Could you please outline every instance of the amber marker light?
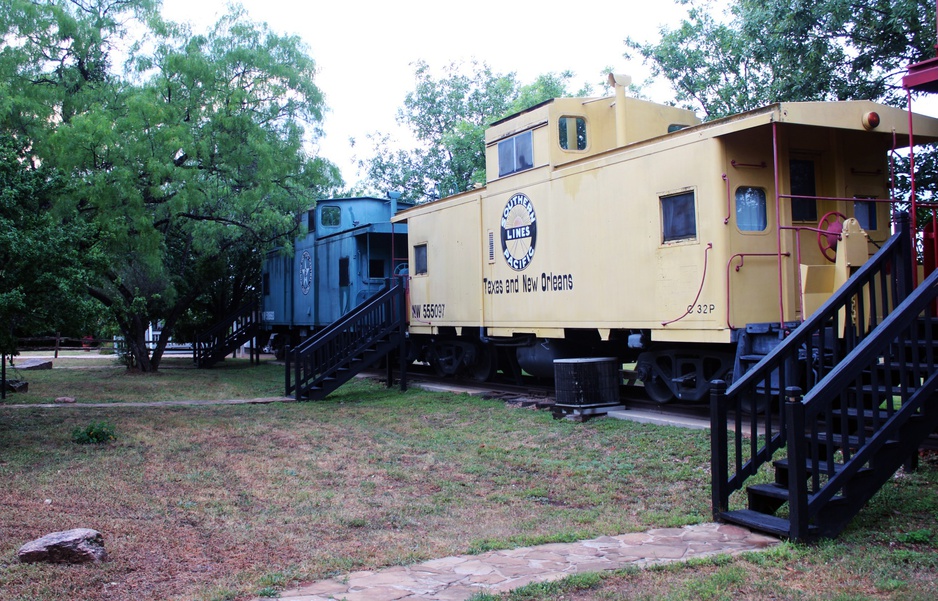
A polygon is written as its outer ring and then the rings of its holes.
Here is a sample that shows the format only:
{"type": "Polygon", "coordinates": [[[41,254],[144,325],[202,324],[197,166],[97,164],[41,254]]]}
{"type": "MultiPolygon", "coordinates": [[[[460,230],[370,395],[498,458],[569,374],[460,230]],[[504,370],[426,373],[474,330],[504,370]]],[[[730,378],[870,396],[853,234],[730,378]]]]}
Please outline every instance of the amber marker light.
{"type": "Polygon", "coordinates": [[[869,112],[863,115],[862,120],[863,127],[867,130],[872,130],[880,125],[880,117],[877,112],[869,112]]]}

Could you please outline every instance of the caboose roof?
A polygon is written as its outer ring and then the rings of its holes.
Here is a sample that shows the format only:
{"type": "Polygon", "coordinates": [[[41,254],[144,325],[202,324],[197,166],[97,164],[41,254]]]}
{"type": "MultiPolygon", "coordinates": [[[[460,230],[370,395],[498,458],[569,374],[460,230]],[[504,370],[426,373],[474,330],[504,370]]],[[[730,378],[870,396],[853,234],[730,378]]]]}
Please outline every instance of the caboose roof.
{"type": "MultiPolygon", "coordinates": [[[[689,126],[675,132],[638,140],[625,145],[580,158],[566,165],[585,165],[594,160],[606,160],[624,151],[637,152],[644,146],[658,147],[671,141],[676,144],[687,143],[688,138],[714,138],[775,123],[793,124],[811,127],[860,131],[879,138],[877,144],[884,145],[883,138],[889,137],[887,146],[905,147],[909,145],[910,114],[906,110],[869,101],[842,101],[834,102],[817,101],[813,102],[781,102],[723,118],[689,126]],[[880,124],[869,131],[864,126],[864,116],[874,112],[879,116],[880,124]]],[[[598,99],[558,99],[540,104],[514,116],[514,121],[509,118],[494,124],[486,133],[486,143],[490,145],[501,138],[527,128],[546,125],[551,114],[563,114],[565,104],[588,104],[598,99]]],[[[413,216],[438,210],[450,205],[473,201],[483,193],[484,188],[466,192],[437,201],[421,204],[400,212],[391,222],[402,222],[413,216]]],[[[938,119],[913,113],[911,119],[913,144],[938,143],[938,119]]],[[[565,165],[556,163],[551,166],[557,169],[565,165]]]]}
{"type": "MultiPolygon", "coordinates": [[[[698,132],[713,130],[709,135],[717,136],[774,122],[860,131],[864,131],[863,116],[871,112],[877,113],[880,118],[880,125],[869,132],[892,136],[894,132],[901,137],[898,141],[899,146],[908,146],[909,114],[906,110],[869,101],[844,101],[832,102],[817,101],[813,102],[781,102],[723,118],[709,121],[680,132],[674,135],[687,135],[692,131],[698,132]]],[[[938,141],[938,119],[913,113],[912,118],[914,143],[927,143],[938,141]]]]}

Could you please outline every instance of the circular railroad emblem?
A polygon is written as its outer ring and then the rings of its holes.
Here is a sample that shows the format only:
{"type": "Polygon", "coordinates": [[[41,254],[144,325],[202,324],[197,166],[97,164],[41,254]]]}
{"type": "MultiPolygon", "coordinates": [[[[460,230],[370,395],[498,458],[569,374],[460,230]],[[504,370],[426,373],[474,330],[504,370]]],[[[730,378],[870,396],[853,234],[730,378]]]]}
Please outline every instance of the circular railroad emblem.
{"type": "Polygon", "coordinates": [[[530,200],[524,193],[519,193],[512,196],[508,201],[502,214],[501,225],[501,241],[503,256],[510,267],[516,271],[522,271],[529,265],[534,256],[537,232],[535,210],[530,200]]]}
{"type": "Polygon", "coordinates": [[[311,257],[308,251],[304,251],[300,257],[299,266],[299,281],[302,293],[306,296],[309,292],[311,287],[313,267],[311,257]]]}

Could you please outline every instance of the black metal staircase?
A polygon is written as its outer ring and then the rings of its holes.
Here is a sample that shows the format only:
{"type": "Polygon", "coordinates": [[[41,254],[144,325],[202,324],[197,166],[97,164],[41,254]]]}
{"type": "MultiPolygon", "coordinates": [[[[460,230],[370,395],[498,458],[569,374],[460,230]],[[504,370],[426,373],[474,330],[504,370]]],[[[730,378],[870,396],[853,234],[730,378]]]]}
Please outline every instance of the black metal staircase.
{"type": "Polygon", "coordinates": [[[207,331],[196,336],[193,346],[193,358],[197,368],[208,368],[222,360],[229,354],[256,336],[259,331],[259,308],[257,303],[250,303],[243,306],[207,331]]]}
{"type": "MultiPolygon", "coordinates": [[[[405,361],[406,289],[402,281],[393,286],[389,284],[381,291],[326,328],[293,349],[288,349],[286,356],[285,394],[298,400],[321,400],[362,371],[375,365],[394,350],[400,351],[401,389],[406,389],[405,361]]],[[[392,386],[391,365],[388,360],[388,387],[392,386]]]]}
{"type": "Polygon", "coordinates": [[[938,271],[911,291],[912,248],[907,220],[896,235],[825,304],[728,390],[723,382],[715,382],[711,399],[712,439],[712,499],[714,518],[800,541],[836,536],[901,466],[913,460],[922,441],[938,427],[938,371],[933,344],[938,328],[933,314],[938,293],[938,271]],[[766,480],[774,467],[774,481],[745,485],[751,478],[766,480]]]}

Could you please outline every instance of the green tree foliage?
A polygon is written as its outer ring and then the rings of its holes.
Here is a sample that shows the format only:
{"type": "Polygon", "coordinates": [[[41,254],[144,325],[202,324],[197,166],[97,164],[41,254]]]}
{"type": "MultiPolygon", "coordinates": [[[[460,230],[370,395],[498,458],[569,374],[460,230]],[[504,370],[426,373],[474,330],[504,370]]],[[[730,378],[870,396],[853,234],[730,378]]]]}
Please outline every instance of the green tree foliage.
{"type": "Polygon", "coordinates": [[[662,28],[659,43],[643,43],[627,38],[628,55],[636,53],[650,63],[653,73],[669,79],[677,92],[677,101],[691,108],[702,110],[708,118],[720,117],[779,101],[868,99],[898,105],[906,99],[897,79],[909,64],[933,56],[935,40],[935,2],[927,0],[734,0],[722,16],[715,8],[717,4],[706,0],[684,0],[689,14],[676,28],[662,28]]]}
{"type": "Polygon", "coordinates": [[[404,151],[388,134],[372,134],[369,138],[373,148],[373,157],[359,162],[369,183],[378,190],[400,190],[407,199],[425,201],[460,192],[485,182],[484,130],[492,122],[551,98],[569,95],[567,85],[572,76],[570,72],[540,75],[532,84],[520,85],[514,73],[496,74],[484,63],[473,62],[469,65],[450,63],[437,78],[426,61],[418,61],[415,66],[416,87],[405,98],[403,107],[398,110],[397,122],[413,134],[418,147],[404,151]]]}
{"type": "MultiPolygon", "coordinates": [[[[90,243],[98,251],[100,274],[87,291],[109,309],[125,338],[133,362],[143,371],[155,370],[175,326],[197,299],[241,268],[245,256],[258,261],[269,246],[292,239],[300,228],[298,216],[315,199],[341,184],[335,165],[306,154],[306,143],[317,137],[325,104],[314,82],[315,64],[298,38],[274,34],[264,25],[251,22],[235,7],[204,35],[196,35],[184,27],[160,21],[150,0],[82,0],[34,2],[12,0],[13,8],[3,22],[3,37],[16,45],[0,66],[15,98],[5,106],[4,122],[27,140],[40,160],[68,178],[68,190],[57,198],[62,211],[74,211],[89,230],[90,243]],[[144,344],[147,324],[160,322],[162,335],[153,352],[144,344]],[[128,53],[126,74],[119,78],[111,64],[119,49],[128,53]],[[132,30],[138,43],[131,47],[121,42],[132,30]]],[[[242,294],[251,294],[251,286],[241,286],[242,294]]]]}
{"type": "Polygon", "coordinates": [[[87,253],[95,251],[86,247],[84,236],[86,229],[82,223],[70,218],[64,219],[53,211],[53,201],[62,181],[52,169],[33,163],[21,143],[6,133],[0,131],[0,354],[14,354],[17,336],[24,334],[51,334],[62,332],[78,335],[92,332],[97,318],[94,304],[87,299],[84,287],[90,276],[85,268],[87,253]]]}

